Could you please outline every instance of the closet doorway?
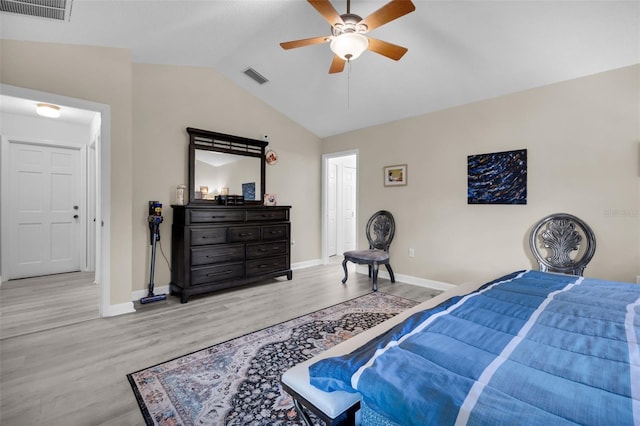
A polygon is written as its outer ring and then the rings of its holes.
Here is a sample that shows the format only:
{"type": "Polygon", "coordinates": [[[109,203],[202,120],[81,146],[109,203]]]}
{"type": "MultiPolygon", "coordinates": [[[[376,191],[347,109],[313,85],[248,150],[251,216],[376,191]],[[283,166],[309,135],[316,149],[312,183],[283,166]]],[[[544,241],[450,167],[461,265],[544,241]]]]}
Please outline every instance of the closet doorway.
{"type": "Polygon", "coordinates": [[[336,258],[340,258],[343,252],[356,249],[358,224],[357,217],[358,172],[358,151],[347,151],[338,153],[328,154],[323,155],[323,263],[327,263],[336,258]]]}

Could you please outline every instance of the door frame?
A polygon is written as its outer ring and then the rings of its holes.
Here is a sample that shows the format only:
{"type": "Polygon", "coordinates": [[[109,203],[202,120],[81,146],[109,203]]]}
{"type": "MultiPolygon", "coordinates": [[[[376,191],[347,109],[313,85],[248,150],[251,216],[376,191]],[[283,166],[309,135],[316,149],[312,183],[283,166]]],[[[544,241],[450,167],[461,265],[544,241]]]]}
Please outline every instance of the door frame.
{"type": "MultiPolygon", "coordinates": [[[[95,280],[99,287],[99,313],[101,317],[113,315],[110,303],[110,182],[110,105],[50,93],[6,84],[0,84],[0,92],[4,95],[27,99],[96,112],[100,115],[100,124],[95,175],[96,183],[96,208],[95,257],[96,261],[95,270],[95,280]]],[[[0,155],[3,162],[8,160],[8,143],[3,142],[0,155]]],[[[2,247],[0,251],[0,265],[4,270],[6,249],[2,247]]],[[[0,230],[4,230],[6,215],[4,211],[0,211],[0,230]]],[[[7,196],[2,189],[0,196],[2,205],[5,206],[7,196]]],[[[1,185],[5,185],[4,178],[1,185]]]]}
{"type": "Polygon", "coordinates": [[[329,264],[328,245],[328,172],[328,165],[330,160],[347,156],[355,156],[356,162],[356,201],[355,199],[356,211],[355,225],[356,233],[356,244],[359,236],[359,223],[358,219],[359,205],[359,187],[360,183],[359,172],[359,149],[355,149],[351,150],[327,154],[323,154],[322,159],[322,258],[321,260],[322,264],[329,264]]]}

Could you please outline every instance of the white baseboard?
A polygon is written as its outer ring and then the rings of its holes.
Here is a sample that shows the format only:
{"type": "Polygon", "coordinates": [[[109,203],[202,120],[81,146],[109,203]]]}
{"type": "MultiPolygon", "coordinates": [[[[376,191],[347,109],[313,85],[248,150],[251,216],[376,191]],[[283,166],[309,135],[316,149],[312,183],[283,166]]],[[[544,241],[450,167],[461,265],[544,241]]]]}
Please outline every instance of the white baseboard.
{"type": "MultiPolygon", "coordinates": [[[[445,291],[456,287],[456,285],[448,283],[427,279],[407,275],[394,273],[396,282],[399,282],[442,291],[445,291]]],[[[356,265],[356,272],[358,273],[368,275],[368,267],[365,265],[356,265]]],[[[385,270],[379,269],[378,276],[385,279],[390,279],[389,273],[385,270]]]]}
{"type": "MultiPolygon", "coordinates": [[[[444,291],[448,290],[457,286],[451,284],[437,281],[400,274],[395,274],[396,281],[423,287],[444,291]]],[[[132,302],[116,305],[111,305],[106,313],[103,313],[103,316],[113,316],[135,312],[134,306],[134,302],[148,295],[148,289],[136,290],[132,292],[132,302]]],[[[322,259],[314,259],[309,261],[297,262],[291,265],[292,270],[302,269],[315,266],[322,265],[322,259]]],[[[165,286],[158,286],[154,288],[154,294],[169,294],[169,285],[165,286]]],[[[368,272],[367,267],[362,265],[356,265],[356,273],[367,274],[368,272]]],[[[379,277],[387,279],[390,279],[387,271],[379,270],[379,277]]]]}
{"type": "Polygon", "coordinates": [[[322,264],[322,260],[320,259],[315,259],[301,262],[297,262],[291,265],[291,269],[293,270],[302,269],[310,267],[317,266],[322,264]]]}
{"type": "Polygon", "coordinates": [[[106,311],[101,312],[101,317],[108,317],[131,313],[135,312],[133,301],[120,304],[114,305],[109,305],[106,311]]]}

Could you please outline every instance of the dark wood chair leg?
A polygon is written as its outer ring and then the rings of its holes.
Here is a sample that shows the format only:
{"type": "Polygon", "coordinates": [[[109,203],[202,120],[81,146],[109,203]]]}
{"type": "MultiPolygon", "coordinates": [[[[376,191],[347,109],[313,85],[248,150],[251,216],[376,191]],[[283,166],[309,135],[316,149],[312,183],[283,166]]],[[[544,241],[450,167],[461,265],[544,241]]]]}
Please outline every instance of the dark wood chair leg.
{"type": "Polygon", "coordinates": [[[385,266],[390,276],[390,279],[392,283],[395,283],[395,277],[392,269],[390,265],[391,264],[385,264],[385,266]]]}
{"type": "Polygon", "coordinates": [[[342,264],[344,271],[344,278],[342,279],[342,283],[345,284],[348,278],[347,261],[348,261],[347,258],[345,258],[342,263],[342,264]]]}
{"type": "Polygon", "coordinates": [[[374,264],[372,268],[372,282],[373,292],[375,292],[378,290],[377,286],[377,282],[378,272],[379,266],[376,264],[374,264]]]}

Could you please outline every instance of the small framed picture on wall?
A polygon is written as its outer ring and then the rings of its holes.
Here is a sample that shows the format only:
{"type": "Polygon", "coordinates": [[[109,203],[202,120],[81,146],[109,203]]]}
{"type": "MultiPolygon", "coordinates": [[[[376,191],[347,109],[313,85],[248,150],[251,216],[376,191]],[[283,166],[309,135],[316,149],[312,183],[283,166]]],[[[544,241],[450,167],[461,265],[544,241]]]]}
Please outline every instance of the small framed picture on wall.
{"type": "Polygon", "coordinates": [[[385,166],[384,169],[384,186],[406,186],[408,181],[408,168],[407,164],[403,164],[399,165],[385,166]]]}

